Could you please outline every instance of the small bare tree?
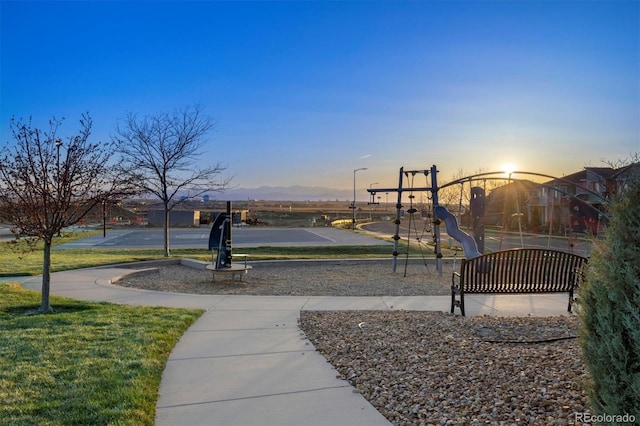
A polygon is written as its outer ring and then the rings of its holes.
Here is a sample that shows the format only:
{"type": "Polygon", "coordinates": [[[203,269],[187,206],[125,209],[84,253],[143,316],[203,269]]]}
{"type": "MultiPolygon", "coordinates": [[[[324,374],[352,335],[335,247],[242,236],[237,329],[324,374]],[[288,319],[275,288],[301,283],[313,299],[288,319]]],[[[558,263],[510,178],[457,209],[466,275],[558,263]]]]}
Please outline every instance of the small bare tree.
{"type": "Polygon", "coordinates": [[[202,149],[207,135],[214,125],[213,119],[203,114],[202,107],[197,105],[192,108],[188,107],[171,113],[164,113],[140,118],[135,114],[129,114],[119,123],[113,140],[117,143],[121,159],[122,174],[133,178],[140,183],[142,192],[154,195],[161,201],[164,209],[164,256],[169,257],[169,218],[171,210],[184,201],[198,197],[207,192],[224,190],[228,185],[231,178],[220,178],[221,173],[227,169],[218,164],[201,168],[196,164],[202,159],[202,149]]]}
{"type": "Polygon", "coordinates": [[[461,205],[466,206],[470,206],[471,194],[470,187],[475,186],[481,186],[490,190],[498,186],[495,182],[495,180],[489,180],[489,185],[487,185],[487,179],[481,180],[472,180],[473,177],[488,172],[481,168],[471,173],[462,169],[458,169],[452,176],[448,182],[442,182],[441,184],[458,181],[461,184],[457,185],[449,186],[441,190],[438,195],[440,205],[452,207],[461,205]]]}
{"type": "Polygon", "coordinates": [[[14,143],[7,143],[0,151],[0,215],[3,220],[11,223],[14,234],[25,237],[32,247],[35,242],[42,240],[44,244],[42,290],[42,298],[39,312],[44,313],[51,311],[50,299],[51,248],[53,239],[64,228],[76,224],[101,203],[110,198],[120,198],[131,194],[133,186],[113,173],[109,161],[114,152],[111,144],[89,143],[92,121],[87,113],[80,118],[80,128],[77,134],[64,140],[56,136],[61,121],[54,119],[50,120],[48,130],[42,131],[32,126],[31,119],[26,123],[13,119],[10,124],[14,143]]]}

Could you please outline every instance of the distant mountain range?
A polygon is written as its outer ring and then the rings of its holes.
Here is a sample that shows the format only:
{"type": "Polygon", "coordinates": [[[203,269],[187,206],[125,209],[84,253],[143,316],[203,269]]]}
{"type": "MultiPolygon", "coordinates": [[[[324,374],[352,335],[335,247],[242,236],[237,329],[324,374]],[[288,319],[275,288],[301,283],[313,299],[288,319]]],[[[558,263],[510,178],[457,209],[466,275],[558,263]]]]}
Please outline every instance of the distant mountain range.
{"type": "Polygon", "coordinates": [[[297,201],[340,201],[351,200],[353,197],[353,192],[349,190],[345,190],[323,187],[309,187],[296,185],[294,186],[262,186],[258,188],[237,188],[225,190],[224,192],[217,193],[212,197],[219,200],[228,200],[232,201],[247,200],[297,201]]]}

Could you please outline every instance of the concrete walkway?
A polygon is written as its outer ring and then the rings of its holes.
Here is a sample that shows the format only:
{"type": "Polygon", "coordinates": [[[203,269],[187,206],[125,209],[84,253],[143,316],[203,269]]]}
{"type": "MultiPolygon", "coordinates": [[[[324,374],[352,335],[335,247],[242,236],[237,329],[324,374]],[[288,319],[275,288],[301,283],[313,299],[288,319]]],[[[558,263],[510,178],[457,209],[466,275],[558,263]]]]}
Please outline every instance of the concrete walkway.
{"type": "MultiPolygon", "coordinates": [[[[396,297],[301,297],[188,295],[124,288],[110,284],[112,280],[133,270],[117,268],[92,268],[52,274],[52,294],[87,300],[139,305],[199,308],[207,310],[182,337],[171,354],[161,382],[155,423],[160,426],[195,425],[390,425],[385,418],[344,380],[338,379],[336,370],[317,352],[297,326],[300,310],[412,310],[449,311],[450,296],[396,297]]],[[[465,301],[467,315],[541,316],[566,314],[567,294],[552,295],[499,296],[467,295],[465,301]]],[[[40,291],[41,277],[19,279],[25,288],[40,291]]]]}

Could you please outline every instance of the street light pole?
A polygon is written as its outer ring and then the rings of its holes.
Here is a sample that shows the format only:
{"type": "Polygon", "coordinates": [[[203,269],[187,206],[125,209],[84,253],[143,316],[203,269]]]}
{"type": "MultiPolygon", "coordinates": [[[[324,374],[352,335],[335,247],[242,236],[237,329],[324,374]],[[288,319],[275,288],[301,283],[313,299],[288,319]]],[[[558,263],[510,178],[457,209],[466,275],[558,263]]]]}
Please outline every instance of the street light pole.
{"type": "Polygon", "coordinates": [[[353,174],[353,203],[351,207],[352,209],[352,229],[355,230],[356,228],[356,172],[363,170],[367,170],[367,168],[357,168],[359,169],[354,169],[353,174]]]}
{"type": "Polygon", "coordinates": [[[103,222],[103,238],[106,238],[106,227],[107,217],[106,208],[107,202],[106,198],[102,200],[102,204],[103,222]]]}
{"type": "Polygon", "coordinates": [[[57,153],[56,162],[57,160],[56,179],[57,187],[59,190],[59,184],[60,164],[60,147],[62,146],[63,142],[59,138],[55,140],[56,150],[57,148],[57,153]]]}
{"type": "Polygon", "coordinates": [[[378,182],[373,182],[375,183],[371,183],[369,188],[371,195],[370,212],[369,219],[371,222],[372,218],[372,213],[373,207],[372,207],[375,203],[375,193],[373,192],[371,192],[373,185],[378,185],[378,182]]]}
{"type": "MultiPolygon", "coordinates": [[[[56,196],[59,201],[61,198],[60,192],[61,188],[60,183],[60,149],[63,143],[61,139],[57,138],[55,141],[56,149],[57,153],[56,162],[57,162],[56,169],[56,178],[55,176],[56,184],[56,196]]],[[[58,231],[58,235],[60,238],[61,234],[61,229],[59,229],[58,231]]]]}

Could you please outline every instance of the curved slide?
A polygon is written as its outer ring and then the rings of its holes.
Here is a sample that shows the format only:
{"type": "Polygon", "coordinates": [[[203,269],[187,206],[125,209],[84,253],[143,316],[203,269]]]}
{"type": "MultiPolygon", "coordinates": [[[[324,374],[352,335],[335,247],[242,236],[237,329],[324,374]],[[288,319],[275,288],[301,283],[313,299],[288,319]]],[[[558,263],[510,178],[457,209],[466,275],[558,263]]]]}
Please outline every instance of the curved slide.
{"type": "Polygon", "coordinates": [[[446,229],[448,235],[462,244],[463,250],[466,258],[469,259],[481,256],[481,254],[478,250],[476,242],[471,236],[459,229],[457,220],[453,214],[448,211],[445,207],[437,205],[435,208],[436,216],[444,221],[446,229]]]}

